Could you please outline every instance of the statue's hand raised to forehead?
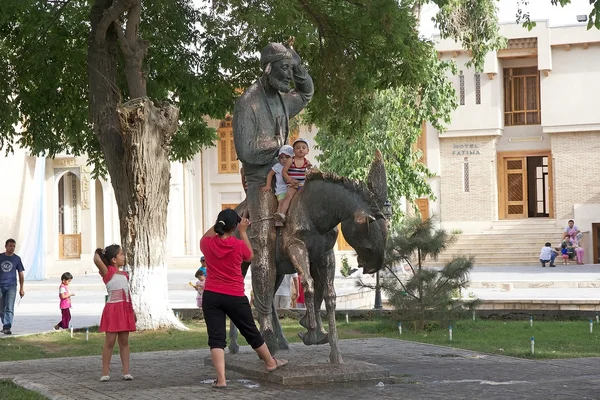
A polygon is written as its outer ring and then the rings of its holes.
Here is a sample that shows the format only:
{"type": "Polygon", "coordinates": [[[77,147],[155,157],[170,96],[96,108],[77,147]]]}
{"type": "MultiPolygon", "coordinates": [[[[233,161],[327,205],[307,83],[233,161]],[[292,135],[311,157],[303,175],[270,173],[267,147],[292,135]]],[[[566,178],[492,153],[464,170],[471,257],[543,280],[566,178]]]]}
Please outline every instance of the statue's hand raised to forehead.
{"type": "Polygon", "coordinates": [[[290,36],[290,37],[285,44],[285,47],[290,51],[294,68],[295,68],[301,65],[301,59],[300,57],[293,47],[294,41],[295,43],[295,38],[294,36],[290,36]]]}

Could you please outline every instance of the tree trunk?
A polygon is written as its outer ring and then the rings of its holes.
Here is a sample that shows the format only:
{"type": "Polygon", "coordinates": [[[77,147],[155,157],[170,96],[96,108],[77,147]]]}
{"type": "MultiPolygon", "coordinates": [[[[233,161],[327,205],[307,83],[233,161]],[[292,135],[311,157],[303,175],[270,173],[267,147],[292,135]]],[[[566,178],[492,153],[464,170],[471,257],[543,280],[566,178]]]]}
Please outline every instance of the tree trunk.
{"type": "Polygon", "coordinates": [[[171,139],[178,127],[178,109],[170,104],[155,105],[146,97],[134,99],[125,104],[121,104],[121,96],[117,82],[117,65],[120,29],[109,17],[120,6],[125,11],[128,3],[117,0],[96,0],[90,13],[91,30],[88,45],[88,69],[90,105],[90,120],[103,152],[117,202],[120,224],[121,244],[126,255],[126,263],[132,268],[131,289],[132,299],[137,318],[137,329],[155,329],[161,327],[175,327],[186,329],[174,315],[168,304],[167,270],[164,261],[164,243],[166,238],[167,208],[169,198],[170,164],[168,158],[171,139]]]}
{"type": "Polygon", "coordinates": [[[134,268],[131,284],[132,298],[137,315],[137,324],[139,329],[153,329],[166,326],[181,325],[168,305],[167,269],[164,260],[164,245],[166,238],[167,215],[170,181],[169,145],[172,136],[177,130],[179,112],[177,108],[167,103],[157,107],[147,98],[132,100],[118,108],[124,151],[123,158],[117,161],[118,170],[111,173],[111,181],[121,181],[120,190],[115,192],[119,215],[122,242],[126,253],[128,264],[134,268]]]}

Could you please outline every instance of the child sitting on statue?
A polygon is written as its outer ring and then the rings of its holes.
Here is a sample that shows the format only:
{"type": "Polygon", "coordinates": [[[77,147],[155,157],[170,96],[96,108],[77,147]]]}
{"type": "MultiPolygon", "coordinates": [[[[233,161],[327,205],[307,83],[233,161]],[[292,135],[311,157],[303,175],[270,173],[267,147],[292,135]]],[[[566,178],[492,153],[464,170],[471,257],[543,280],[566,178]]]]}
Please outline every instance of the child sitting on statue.
{"type": "Polygon", "coordinates": [[[287,182],[288,186],[285,197],[281,203],[280,201],[280,208],[274,216],[275,221],[285,222],[285,215],[292,199],[296,192],[301,189],[305,182],[307,170],[312,166],[305,156],[309,153],[309,145],[307,139],[299,138],[293,142],[293,156],[286,164],[282,172],[284,180],[287,182]]]}
{"type": "Polygon", "coordinates": [[[294,151],[292,147],[288,145],[283,145],[279,151],[278,158],[279,162],[272,167],[267,176],[266,183],[262,190],[265,192],[272,190],[272,181],[275,176],[275,194],[279,202],[277,213],[281,213],[285,214],[286,209],[283,209],[283,202],[286,196],[286,192],[289,190],[283,176],[283,171],[286,164],[288,164],[291,159],[294,155],[294,151]]]}

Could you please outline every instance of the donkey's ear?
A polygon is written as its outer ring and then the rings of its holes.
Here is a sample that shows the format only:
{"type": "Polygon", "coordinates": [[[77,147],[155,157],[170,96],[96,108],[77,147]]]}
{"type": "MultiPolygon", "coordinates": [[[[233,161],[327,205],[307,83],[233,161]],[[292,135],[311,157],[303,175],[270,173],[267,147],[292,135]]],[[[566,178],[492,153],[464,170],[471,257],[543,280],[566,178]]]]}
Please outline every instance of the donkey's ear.
{"type": "Polygon", "coordinates": [[[367,185],[369,189],[376,197],[379,203],[383,204],[387,200],[388,196],[386,173],[382,155],[380,151],[376,149],[375,157],[371,165],[367,180],[367,185]]]}

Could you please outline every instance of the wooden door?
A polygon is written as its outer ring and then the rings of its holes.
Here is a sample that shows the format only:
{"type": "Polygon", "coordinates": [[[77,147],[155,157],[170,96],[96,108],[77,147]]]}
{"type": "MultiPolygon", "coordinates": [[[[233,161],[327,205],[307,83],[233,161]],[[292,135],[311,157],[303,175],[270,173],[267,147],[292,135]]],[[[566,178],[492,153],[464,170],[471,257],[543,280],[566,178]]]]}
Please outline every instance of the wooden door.
{"type": "Polygon", "coordinates": [[[526,157],[506,157],[503,159],[504,181],[504,214],[506,219],[518,219],[527,218],[527,172],[526,157]]]}
{"type": "Polygon", "coordinates": [[[424,220],[428,219],[430,215],[429,214],[429,199],[427,198],[420,198],[415,200],[415,203],[420,213],[421,219],[424,220]]]}
{"type": "Polygon", "coordinates": [[[596,264],[600,263],[600,223],[592,223],[592,237],[593,255],[593,259],[591,263],[596,264]]]}

